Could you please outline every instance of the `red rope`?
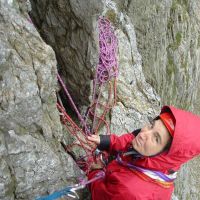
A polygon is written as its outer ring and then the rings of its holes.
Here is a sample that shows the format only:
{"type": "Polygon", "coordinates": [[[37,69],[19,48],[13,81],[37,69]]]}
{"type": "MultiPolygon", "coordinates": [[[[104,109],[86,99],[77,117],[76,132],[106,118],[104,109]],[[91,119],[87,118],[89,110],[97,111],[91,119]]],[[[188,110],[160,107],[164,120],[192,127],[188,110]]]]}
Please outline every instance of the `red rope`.
{"type": "MultiPolygon", "coordinates": [[[[79,147],[84,150],[85,154],[85,156],[77,159],[77,161],[76,161],[80,168],[84,169],[85,172],[88,173],[90,168],[90,165],[95,161],[99,160],[99,156],[94,156],[94,152],[96,148],[96,145],[95,145],[91,142],[87,140],[87,135],[84,130],[79,127],[71,118],[66,112],[64,107],[60,104],[62,103],[57,103],[57,107],[60,112],[61,114],[62,112],[61,119],[62,123],[63,123],[70,134],[73,135],[76,140],[75,142],[65,147],[65,151],[72,152],[74,147],[79,147]]],[[[96,120],[98,120],[95,126],[95,123],[94,125],[94,134],[98,134],[100,128],[103,123],[106,126],[107,134],[110,134],[110,130],[109,125],[105,118],[107,113],[108,113],[116,103],[116,77],[113,83],[109,82],[108,81],[109,85],[108,98],[106,104],[104,103],[97,102],[92,104],[89,109],[88,112],[90,117],[92,117],[94,124],[96,120]],[[96,109],[102,110],[100,116],[98,116],[97,112],[93,112],[93,110],[97,110],[96,109]],[[111,100],[113,96],[114,100],[111,100]]],[[[100,95],[99,94],[98,99],[100,99],[100,95]]]]}
{"type": "Polygon", "coordinates": [[[94,154],[96,147],[93,143],[87,140],[87,135],[92,133],[97,135],[102,124],[106,125],[107,134],[111,134],[110,133],[109,123],[105,119],[107,114],[112,108],[116,103],[116,78],[118,74],[117,51],[117,39],[114,33],[114,31],[110,23],[107,19],[101,17],[98,22],[99,24],[99,45],[100,49],[99,60],[98,66],[97,66],[95,78],[93,82],[93,99],[91,105],[88,109],[88,111],[84,119],[82,116],[81,116],[68,91],[66,87],[59,74],[57,76],[58,80],[66,94],[80,121],[83,128],[81,129],[71,118],[66,112],[64,107],[62,106],[62,102],[57,103],[57,107],[62,115],[61,120],[70,134],[74,136],[76,140],[75,142],[65,147],[67,151],[71,152],[76,145],[81,148],[85,151],[85,155],[77,159],[79,166],[85,165],[87,169],[85,171],[89,170],[91,163],[98,160],[100,158],[94,154]],[[102,93],[103,89],[106,90],[108,86],[108,96],[105,104],[100,101],[102,97],[102,93]],[[91,131],[88,124],[92,124],[91,131]],[[114,82],[110,81],[113,77],[114,82]]]}

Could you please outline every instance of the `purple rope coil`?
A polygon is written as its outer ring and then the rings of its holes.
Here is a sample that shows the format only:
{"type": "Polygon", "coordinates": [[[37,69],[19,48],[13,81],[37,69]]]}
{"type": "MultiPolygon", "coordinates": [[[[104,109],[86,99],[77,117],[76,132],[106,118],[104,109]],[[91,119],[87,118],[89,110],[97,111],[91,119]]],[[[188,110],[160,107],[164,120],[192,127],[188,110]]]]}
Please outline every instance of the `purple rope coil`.
{"type": "Polygon", "coordinates": [[[105,17],[100,17],[98,21],[99,35],[99,62],[97,68],[97,79],[99,84],[105,83],[111,79],[113,77],[117,77],[118,73],[117,51],[118,45],[117,39],[114,33],[113,27],[112,27],[110,21],[104,18],[105,17]]]}

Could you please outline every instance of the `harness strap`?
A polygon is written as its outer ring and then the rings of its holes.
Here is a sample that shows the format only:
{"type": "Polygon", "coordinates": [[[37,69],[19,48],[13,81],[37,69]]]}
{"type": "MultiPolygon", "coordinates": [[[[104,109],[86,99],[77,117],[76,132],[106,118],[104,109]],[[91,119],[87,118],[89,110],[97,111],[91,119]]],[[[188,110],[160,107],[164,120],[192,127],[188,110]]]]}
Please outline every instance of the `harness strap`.
{"type": "Polygon", "coordinates": [[[153,180],[153,182],[158,182],[159,184],[160,185],[164,185],[162,186],[166,187],[166,184],[169,188],[172,184],[173,186],[173,182],[176,178],[177,172],[175,172],[172,174],[168,175],[163,173],[159,171],[147,169],[134,165],[134,164],[123,161],[119,154],[118,153],[116,160],[118,163],[131,169],[132,171],[133,169],[136,173],[137,175],[139,172],[140,176],[141,177],[147,177],[149,179],[153,180]]]}

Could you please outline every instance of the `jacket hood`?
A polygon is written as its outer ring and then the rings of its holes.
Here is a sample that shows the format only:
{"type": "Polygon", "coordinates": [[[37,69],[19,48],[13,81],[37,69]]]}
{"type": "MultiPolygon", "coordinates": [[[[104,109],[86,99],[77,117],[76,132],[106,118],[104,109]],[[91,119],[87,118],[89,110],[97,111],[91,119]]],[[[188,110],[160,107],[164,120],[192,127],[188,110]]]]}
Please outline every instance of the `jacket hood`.
{"type": "Polygon", "coordinates": [[[170,106],[164,106],[161,111],[161,113],[166,112],[171,112],[173,115],[175,119],[175,127],[174,134],[171,146],[168,152],[164,152],[156,156],[152,157],[147,157],[143,159],[137,161],[137,165],[147,168],[161,171],[165,173],[170,173],[174,171],[177,171],[181,166],[181,165],[194,157],[200,154],[200,116],[194,115],[193,113],[189,112],[170,106]]]}

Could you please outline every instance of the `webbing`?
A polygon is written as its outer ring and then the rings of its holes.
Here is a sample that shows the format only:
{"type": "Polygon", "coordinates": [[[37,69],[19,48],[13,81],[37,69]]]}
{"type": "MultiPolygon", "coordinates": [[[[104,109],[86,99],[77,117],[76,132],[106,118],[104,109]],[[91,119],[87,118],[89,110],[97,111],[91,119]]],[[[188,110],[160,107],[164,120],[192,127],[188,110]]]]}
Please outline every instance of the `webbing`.
{"type": "Polygon", "coordinates": [[[173,182],[176,178],[177,173],[175,172],[174,174],[168,175],[163,173],[159,171],[153,170],[148,169],[137,166],[131,163],[126,162],[122,160],[119,154],[118,153],[116,160],[118,163],[131,169],[134,170],[135,173],[141,177],[147,180],[152,180],[152,182],[156,183],[163,187],[169,187],[174,184],[173,183],[173,182]]]}

